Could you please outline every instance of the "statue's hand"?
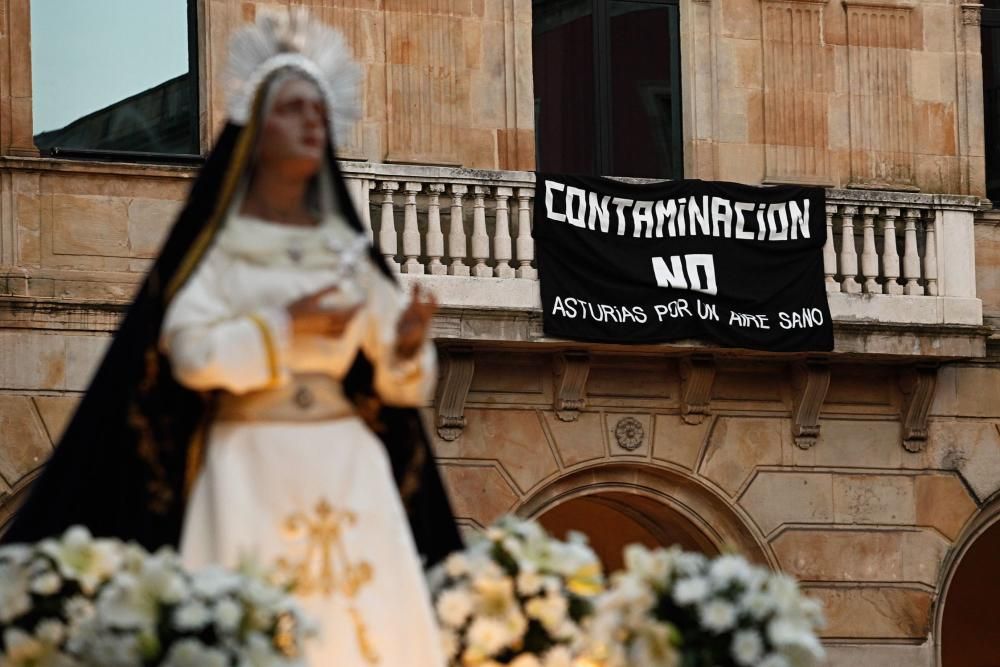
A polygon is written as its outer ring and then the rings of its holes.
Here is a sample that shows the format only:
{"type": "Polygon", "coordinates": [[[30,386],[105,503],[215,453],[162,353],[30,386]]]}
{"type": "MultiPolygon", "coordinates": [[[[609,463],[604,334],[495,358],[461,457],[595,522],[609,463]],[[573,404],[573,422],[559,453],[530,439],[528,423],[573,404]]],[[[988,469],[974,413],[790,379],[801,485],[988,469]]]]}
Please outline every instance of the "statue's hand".
{"type": "Polygon", "coordinates": [[[295,301],[286,308],[291,319],[293,335],[314,335],[334,337],[341,336],[362,305],[357,304],[348,308],[332,309],[321,304],[325,296],[340,290],[339,286],[331,286],[310,294],[295,301]]]}
{"type": "Polygon", "coordinates": [[[400,317],[397,326],[396,349],[397,356],[403,359],[408,359],[415,355],[426,339],[432,318],[439,306],[433,294],[422,291],[418,285],[414,284],[410,304],[400,317]]]}

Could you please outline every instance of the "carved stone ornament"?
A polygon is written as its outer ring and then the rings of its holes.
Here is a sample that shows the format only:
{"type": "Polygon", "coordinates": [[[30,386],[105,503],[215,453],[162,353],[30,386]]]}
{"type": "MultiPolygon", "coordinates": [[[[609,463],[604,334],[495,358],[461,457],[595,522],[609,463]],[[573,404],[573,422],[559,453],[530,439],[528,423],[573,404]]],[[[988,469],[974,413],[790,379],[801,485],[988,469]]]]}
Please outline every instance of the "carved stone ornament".
{"type": "Polygon", "coordinates": [[[794,369],[794,407],[792,417],[792,435],[797,446],[802,449],[808,449],[815,445],[820,433],[819,415],[830,383],[830,368],[824,361],[809,360],[794,369]]]}
{"type": "Polygon", "coordinates": [[[936,366],[918,366],[903,372],[901,379],[901,386],[904,398],[902,416],[902,444],[907,451],[916,453],[923,450],[928,436],[928,418],[929,408],[933,398],[938,370],[936,366]]]}
{"type": "Polygon", "coordinates": [[[701,424],[709,413],[709,406],[716,370],[715,362],[711,356],[695,356],[681,362],[682,395],[681,410],[681,415],[684,422],[693,425],[701,424]]]}
{"type": "Polygon", "coordinates": [[[619,446],[627,451],[633,451],[637,449],[642,445],[645,435],[643,427],[640,421],[632,417],[623,417],[617,422],[615,430],[615,436],[619,446]]]}
{"type": "Polygon", "coordinates": [[[436,424],[438,434],[445,440],[453,441],[459,437],[467,423],[464,414],[464,406],[473,377],[475,365],[471,348],[452,348],[447,351],[445,369],[438,401],[436,424]]]}
{"type": "Polygon", "coordinates": [[[586,403],[585,395],[586,383],[590,367],[590,358],[586,352],[569,351],[562,354],[556,359],[556,390],[554,402],[554,408],[559,419],[568,422],[577,420],[586,403]]]}
{"type": "Polygon", "coordinates": [[[981,25],[981,11],[984,5],[980,3],[963,3],[961,6],[961,16],[962,24],[977,27],[981,25]]]}

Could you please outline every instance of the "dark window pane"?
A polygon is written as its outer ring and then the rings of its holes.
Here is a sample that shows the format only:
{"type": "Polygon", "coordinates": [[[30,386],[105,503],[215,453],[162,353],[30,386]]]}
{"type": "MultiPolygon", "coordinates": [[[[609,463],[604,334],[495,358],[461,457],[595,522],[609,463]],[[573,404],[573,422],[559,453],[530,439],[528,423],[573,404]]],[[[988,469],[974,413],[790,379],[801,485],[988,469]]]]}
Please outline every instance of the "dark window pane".
{"type": "Polygon", "coordinates": [[[591,173],[595,170],[594,155],[596,131],[594,118],[595,98],[594,73],[594,32],[591,0],[534,0],[533,57],[535,104],[535,123],[537,142],[537,160],[539,169],[575,173],[591,173]]]}
{"type": "Polygon", "coordinates": [[[103,0],[99,2],[67,2],[63,0],[31,0],[33,113],[36,146],[45,153],[55,149],[171,154],[195,154],[199,153],[197,85],[189,45],[191,11],[186,1],[137,2],[133,0],[103,0]]]}
{"type": "MultiPolygon", "coordinates": [[[[982,19],[982,50],[984,93],[984,113],[986,177],[987,197],[993,201],[995,206],[1000,206],[1000,7],[993,9],[984,9],[982,19]]],[[[995,2],[989,4],[1000,5],[995,2]]]]}
{"type": "Polygon", "coordinates": [[[651,3],[619,1],[608,2],[610,59],[610,111],[611,173],[620,176],[672,178],[678,175],[674,168],[675,154],[679,154],[679,146],[674,145],[675,116],[679,113],[675,69],[676,39],[672,29],[672,14],[677,8],[651,3]]]}

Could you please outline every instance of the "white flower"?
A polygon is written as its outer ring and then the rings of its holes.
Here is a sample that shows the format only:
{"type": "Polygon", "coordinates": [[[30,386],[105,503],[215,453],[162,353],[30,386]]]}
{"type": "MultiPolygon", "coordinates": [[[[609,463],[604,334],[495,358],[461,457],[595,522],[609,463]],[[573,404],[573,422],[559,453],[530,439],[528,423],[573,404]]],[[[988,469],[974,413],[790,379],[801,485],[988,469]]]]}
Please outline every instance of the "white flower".
{"type": "Polygon", "coordinates": [[[740,601],[740,606],[745,610],[756,620],[761,621],[771,613],[774,602],[769,595],[761,591],[750,591],[743,596],[740,601]]]}
{"type": "Polygon", "coordinates": [[[709,577],[715,589],[723,589],[734,583],[745,585],[749,584],[752,574],[752,568],[744,557],[736,555],[723,555],[713,560],[709,567],[709,577]]]}
{"type": "Polygon", "coordinates": [[[767,656],[757,664],[757,667],[790,667],[789,662],[781,655],[772,653],[767,656]]]}
{"type": "Polygon", "coordinates": [[[517,579],[517,590],[520,595],[525,596],[531,596],[536,594],[541,590],[543,583],[543,578],[535,571],[524,570],[519,573],[517,579]]]}
{"type": "Polygon", "coordinates": [[[238,629],[239,624],[243,616],[243,612],[239,604],[228,598],[224,598],[215,603],[214,608],[214,621],[216,625],[222,632],[229,633],[233,632],[238,629]]]}
{"type": "Polygon", "coordinates": [[[464,554],[459,552],[449,555],[444,563],[444,568],[447,575],[453,579],[458,579],[469,572],[469,564],[468,560],[464,554]]]}
{"type": "Polygon", "coordinates": [[[730,629],[735,625],[736,619],[736,611],[735,607],[727,602],[720,600],[713,600],[700,607],[699,614],[702,626],[709,630],[718,634],[730,629]]]}
{"type": "Polygon", "coordinates": [[[53,595],[61,589],[63,583],[58,574],[51,571],[35,577],[31,580],[30,586],[30,590],[35,593],[42,595],[53,595]]]}
{"type": "Polygon", "coordinates": [[[543,662],[544,667],[572,667],[573,661],[573,656],[570,650],[565,646],[555,646],[544,655],[543,662]]]}
{"type": "Polygon", "coordinates": [[[568,602],[565,597],[558,595],[548,595],[543,597],[536,597],[529,600],[525,605],[525,611],[528,617],[538,620],[551,635],[555,635],[558,629],[564,622],[568,609],[568,602]]]}
{"type": "Polygon", "coordinates": [[[58,620],[54,619],[47,619],[38,623],[35,628],[35,636],[41,641],[51,646],[57,646],[61,644],[66,636],[66,628],[64,624],[58,620]]]}
{"type": "Polygon", "coordinates": [[[706,598],[709,592],[708,581],[701,577],[690,577],[692,578],[682,579],[676,583],[673,593],[673,598],[676,603],[682,606],[700,602],[706,598]]]}
{"type": "Polygon", "coordinates": [[[219,650],[207,647],[197,640],[185,639],[174,643],[161,666],[164,667],[228,667],[229,663],[227,655],[219,650]]]}
{"type": "Polygon", "coordinates": [[[753,667],[762,656],[764,647],[763,642],[759,634],[752,630],[746,630],[735,633],[731,647],[732,654],[737,663],[746,667],[753,667]]]}
{"type": "Polygon", "coordinates": [[[473,581],[473,588],[479,596],[481,607],[484,613],[495,615],[502,615],[514,603],[513,582],[509,577],[476,577],[473,581]]]}
{"type": "Polygon", "coordinates": [[[26,569],[19,563],[2,563],[0,567],[0,626],[11,622],[17,617],[31,610],[31,599],[28,588],[29,584],[26,569]]]}
{"type": "Polygon", "coordinates": [[[787,618],[777,617],[769,622],[767,626],[767,636],[770,641],[782,654],[791,658],[796,665],[809,664],[823,657],[823,649],[811,627],[806,621],[798,621],[787,618]]]}
{"type": "Polygon", "coordinates": [[[121,550],[119,544],[110,540],[94,540],[89,531],[83,526],[71,526],[59,540],[46,540],[39,544],[39,550],[51,558],[55,562],[62,577],[77,581],[85,594],[92,595],[102,583],[108,580],[119,568],[122,562],[121,550]]]}
{"type": "Polygon", "coordinates": [[[44,654],[45,646],[36,638],[17,627],[12,627],[5,630],[3,636],[4,643],[7,648],[6,656],[12,665],[30,665],[44,654]]]}
{"type": "Polygon", "coordinates": [[[190,601],[178,607],[174,612],[173,617],[173,621],[178,630],[185,631],[199,630],[204,627],[209,621],[211,617],[208,609],[204,604],[199,601],[190,601]]]}
{"type": "Polygon", "coordinates": [[[438,598],[435,606],[438,617],[446,627],[459,628],[464,624],[473,611],[474,607],[473,597],[465,589],[456,588],[444,591],[438,598]]]}
{"type": "MultiPolygon", "coordinates": [[[[192,592],[197,596],[206,599],[215,599],[227,595],[239,593],[244,580],[239,575],[216,566],[212,566],[193,574],[191,585],[192,592]]],[[[262,583],[259,579],[252,579],[251,581],[262,583]]],[[[254,592],[261,592],[259,585],[254,592]]],[[[264,586],[270,590],[275,590],[269,586],[264,586]]]]}
{"type": "Polygon", "coordinates": [[[509,663],[509,667],[542,667],[542,664],[534,654],[523,653],[515,658],[509,663]]]}
{"type": "Polygon", "coordinates": [[[497,653],[509,643],[512,639],[504,623],[494,618],[478,617],[472,623],[468,630],[467,637],[469,647],[485,656],[491,656],[497,653]]]}
{"type": "Polygon", "coordinates": [[[93,618],[95,611],[95,607],[91,601],[81,596],[75,596],[65,601],[63,611],[70,625],[74,627],[93,618]]]}

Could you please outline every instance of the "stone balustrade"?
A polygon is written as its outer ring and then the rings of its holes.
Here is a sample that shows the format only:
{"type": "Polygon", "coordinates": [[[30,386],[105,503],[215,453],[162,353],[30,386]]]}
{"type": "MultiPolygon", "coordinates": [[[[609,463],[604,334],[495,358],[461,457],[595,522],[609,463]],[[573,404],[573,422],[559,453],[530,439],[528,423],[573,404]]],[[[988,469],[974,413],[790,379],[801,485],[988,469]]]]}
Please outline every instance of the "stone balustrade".
{"type": "MultiPolygon", "coordinates": [[[[505,172],[399,165],[344,164],[351,191],[372,240],[377,239],[387,261],[403,275],[404,283],[415,279],[432,288],[446,307],[493,310],[504,309],[537,314],[540,309],[531,225],[534,197],[534,175],[530,172],[505,172]]],[[[835,323],[843,325],[895,325],[912,329],[927,327],[972,328],[982,326],[982,304],[976,297],[973,221],[979,202],[973,197],[862,190],[832,190],[827,190],[827,240],[823,254],[826,286],[835,323]]]]}

